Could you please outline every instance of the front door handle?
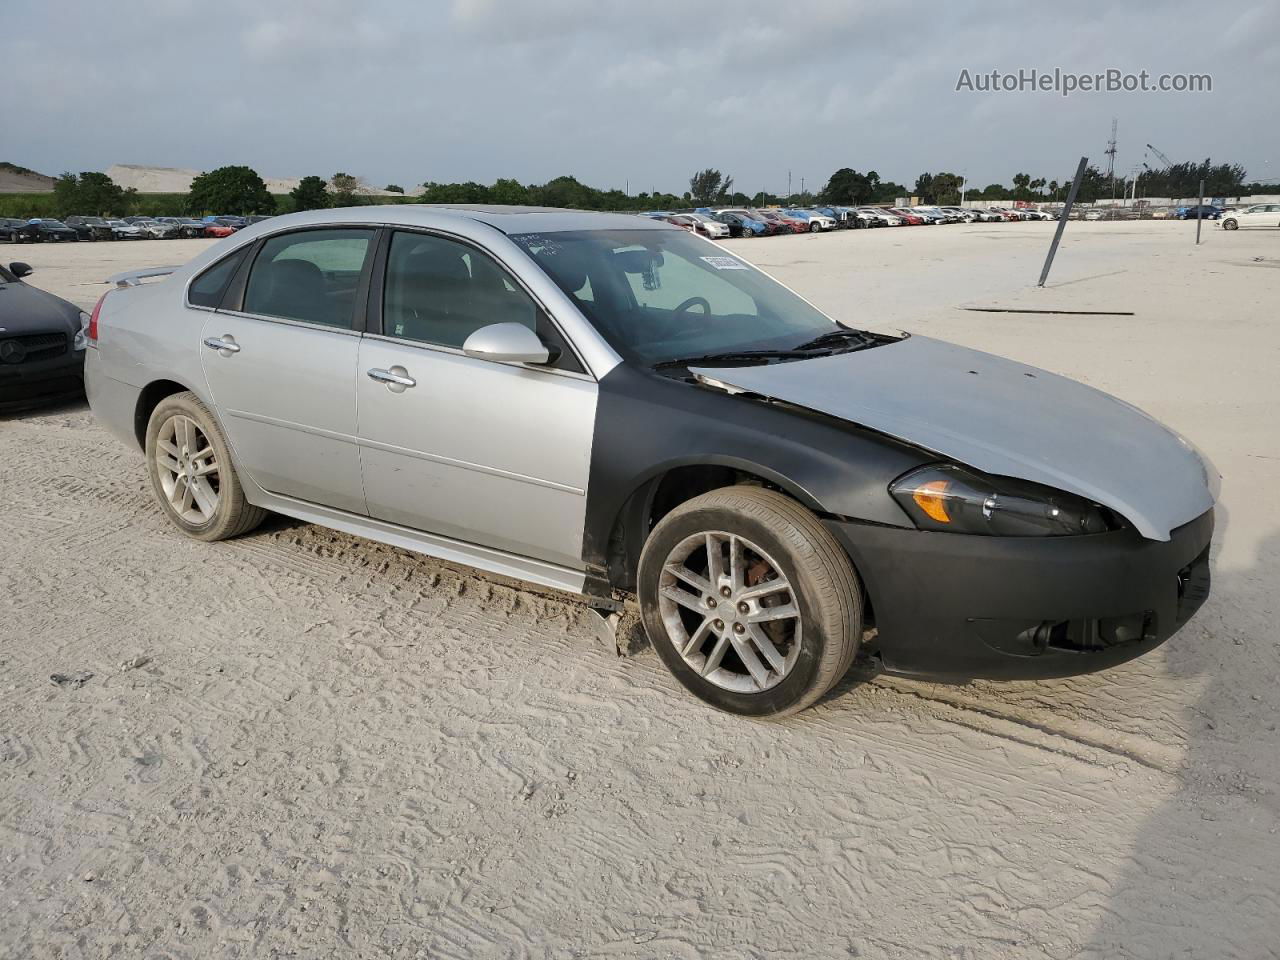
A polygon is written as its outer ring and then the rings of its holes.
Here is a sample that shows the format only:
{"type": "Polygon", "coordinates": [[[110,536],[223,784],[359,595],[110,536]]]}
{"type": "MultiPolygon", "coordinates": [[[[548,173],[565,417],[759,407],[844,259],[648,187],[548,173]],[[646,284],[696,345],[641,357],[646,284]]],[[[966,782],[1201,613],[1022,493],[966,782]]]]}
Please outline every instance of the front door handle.
{"type": "Polygon", "coordinates": [[[209,337],[202,340],[205,346],[218,352],[221,357],[230,357],[234,354],[239,352],[241,348],[232,336],[228,334],[221,337],[209,337]]]}
{"type": "Polygon", "coordinates": [[[410,376],[405,368],[397,365],[389,369],[375,368],[366,371],[369,378],[377,382],[385,383],[390,391],[398,393],[402,392],[407,388],[416,386],[416,380],[410,376]]]}

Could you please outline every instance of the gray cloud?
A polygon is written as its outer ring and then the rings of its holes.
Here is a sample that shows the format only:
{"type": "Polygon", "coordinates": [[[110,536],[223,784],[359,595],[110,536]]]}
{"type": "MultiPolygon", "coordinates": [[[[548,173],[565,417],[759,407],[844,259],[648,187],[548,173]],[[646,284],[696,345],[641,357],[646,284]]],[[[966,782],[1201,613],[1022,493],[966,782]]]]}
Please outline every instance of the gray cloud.
{"type": "Polygon", "coordinates": [[[682,190],[692,169],[712,164],[732,174],[742,189],[782,189],[788,172],[818,187],[835,168],[848,165],[907,183],[923,170],[964,172],[974,183],[1007,182],[1019,171],[1063,180],[1082,152],[1101,162],[1112,116],[1120,118],[1120,170],[1140,162],[1145,142],[1152,142],[1174,158],[1242,161],[1255,176],[1280,175],[1280,137],[1271,100],[1280,59],[1280,6],[1269,0],[1218,3],[1205,30],[1202,6],[1186,0],[1123,6],[1097,0],[1077,4],[868,2],[744,0],[727,5],[665,0],[621,4],[599,0],[455,0],[451,2],[299,0],[221,0],[135,0],[129,3],[7,1],[0,19],[0,59],[7,80],[0,157],[52,173],[130,162],[202,168],[242,161],[271,176],[358,172],[374,183],[514,177],[530,183],[568,172],[596,186],[682,190]],[[984,94],[953,91],[959,72],[1016,71],[1019,67],[1092,72],[1108,68],[1213,74],[1212,94],[984,94]]]}

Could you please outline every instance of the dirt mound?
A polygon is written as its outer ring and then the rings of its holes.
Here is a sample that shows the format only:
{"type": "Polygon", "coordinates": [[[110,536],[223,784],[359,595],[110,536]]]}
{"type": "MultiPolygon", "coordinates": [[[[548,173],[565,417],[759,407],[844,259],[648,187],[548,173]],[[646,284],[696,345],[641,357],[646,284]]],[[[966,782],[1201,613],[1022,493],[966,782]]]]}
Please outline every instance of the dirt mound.
{"type": "Polygon", "coordinates": [[[9,162],[0,162],[0,193],[47,193],[53,190],[54,178],[9,162]]]}

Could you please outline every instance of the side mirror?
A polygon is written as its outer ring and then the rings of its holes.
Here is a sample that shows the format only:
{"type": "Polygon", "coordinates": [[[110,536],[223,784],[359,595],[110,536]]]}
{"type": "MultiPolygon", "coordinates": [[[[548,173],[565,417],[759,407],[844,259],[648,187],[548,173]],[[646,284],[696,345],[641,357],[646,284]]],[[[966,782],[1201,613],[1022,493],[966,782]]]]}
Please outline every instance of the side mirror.
{"type": "Polygon", "coordinates": [[[520,323],[512,322],[503,322],[482,327],[469,335],[463,345],[464,354],[472,357],[496,361],[546,364],[552,359],[551,352],[534,331],[520,323]]]}
{"type": "Polygon", "coordinates": [[[28,276],[33,273],[33,269],[29,264],[22,262],[12,262],[9,266],[10,272],[17,278],[22,278],[28,276]]]}

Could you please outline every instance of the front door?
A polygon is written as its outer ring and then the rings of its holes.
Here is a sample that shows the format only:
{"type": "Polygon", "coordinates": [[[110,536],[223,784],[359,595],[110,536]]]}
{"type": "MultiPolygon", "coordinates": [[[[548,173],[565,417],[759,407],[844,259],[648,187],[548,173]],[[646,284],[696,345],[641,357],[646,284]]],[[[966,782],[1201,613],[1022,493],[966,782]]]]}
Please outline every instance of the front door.
{"type": "Polygon", "coordinates": [[[232,444],[239,466],[258,484],[270,492],[355,513],[365,513],[356,436],[355,378],[361,334],[353,328],[355,298],[373,243],[373,229],[310,229],[267,238],[254,259],[239,310],[211,312],[202,332],[202,363],[218,416],[232,444]]]}
{"type": "Polygon", "coordinates": [[[514,278],[486,253],[456,240],[423,233],[397,232],[390,239],[380,308],[382,333],[370,333],[361,341],[356,390],[363,482],[371,517],[579,570],[597,389],[532,298],[514,278]],[[523,322],[562,352],[558,361],[544,367],[484,360],[466,356],[460,348],[468,335],[483,326],[502,322],[523,322]]]}

